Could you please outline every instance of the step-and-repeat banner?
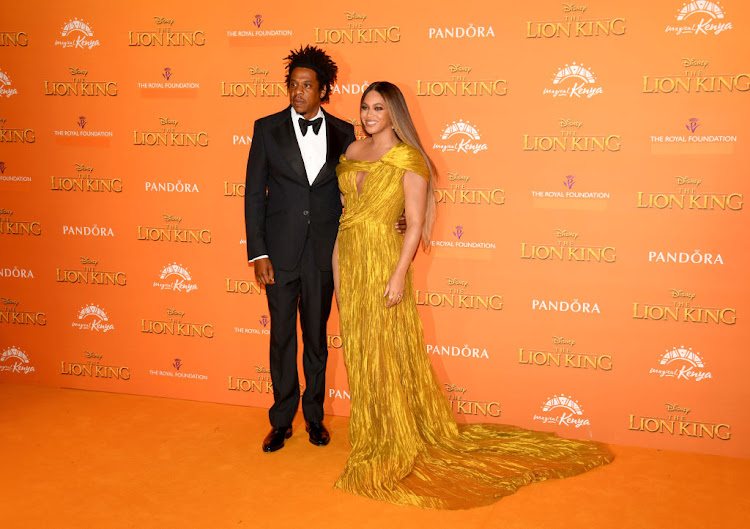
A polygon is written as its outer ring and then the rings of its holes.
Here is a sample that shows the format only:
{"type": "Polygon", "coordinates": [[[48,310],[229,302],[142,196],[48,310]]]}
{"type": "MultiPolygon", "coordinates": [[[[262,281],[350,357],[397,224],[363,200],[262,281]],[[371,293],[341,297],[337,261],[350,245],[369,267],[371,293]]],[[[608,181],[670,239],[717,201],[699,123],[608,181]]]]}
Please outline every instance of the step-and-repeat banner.
{"type": "MultiPolygon", "coordinates": [[[[327,110],[359,127],[358,100],[368,83],[387,79],[402,88],[423,141],[439,169],[438,218],[431,252],[415,258],[417,299],[430,356],[459,422],[500,422],[614,443],[750,457],[748,402],[748,219],[745,203],[750,134],[750,8],[745,1],[521,2],[408,3],[386,0],[359,10],[343,0],[297,5],[220,0],[209,3],[136,1],[123,5],[31,2],[3,5],[0,30],[0,381],[149,395],[268,407],[273,399],[268,366],[269,319],[265,296],[246,260],[243,213],[244,173],[254,120],[288,105],[283,57],[302,44],[320,45],[335,58],[341,73],[327,110]]],[[[335,308],[329,323],[328,413],[348,415],[349,395],[335,308]]]]}

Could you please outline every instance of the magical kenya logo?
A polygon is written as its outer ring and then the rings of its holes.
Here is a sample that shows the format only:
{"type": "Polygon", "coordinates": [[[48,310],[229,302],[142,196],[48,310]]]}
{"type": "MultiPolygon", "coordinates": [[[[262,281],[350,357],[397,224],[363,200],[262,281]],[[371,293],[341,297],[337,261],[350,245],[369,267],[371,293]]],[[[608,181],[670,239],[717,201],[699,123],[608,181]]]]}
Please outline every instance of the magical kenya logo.
{"type": "Polygon", "coordinates": [[[89,49],[100,45],[99,40],[95,39],[93,30],[87,22],[76,18],[64,24],[60,32],[60,38],[55,41],[55,46],[61,46],[62,48],[89,49]]]}
{"type": "Polygon", "coordinates": [[[80,310],[77,316],[77,321],[72,322],[72,327],[82,330],[101,332],[105,333],[114,329],[114,325],[112,324],[108,315],[104,310],[94,304],[90,304],[80,310]]]}
{"type": "Polygon", "coordinates": [[[10,97],[18,93],[18,89],[11,87],[12,82],[8,74],[0,70],[0,97],[10,97]]]}
{"type": "Polygon", "coordinates": [[[541,406],[542,413],[534,415],[533,420],[541,422],[543,424],[551,424],[579,428],[582,426],[590,426],[590,420],[584,417],[584,411],[580,404],[572,397],[561,394],[547,399],[541,406]]]}
{"type": "Polygon", "coordinates": [[[20,349],[14,346],[12,346],[4,350],[0,356],[0,372],[10,372],[15,373],[28,374],[35,371],[34,366],[30,365],[30,361],[26,353],[20,349]]]}
{"type": "Polygon", "coordinates": [[[697,0],[692,2],[686,3],[680,8],[675,16],[675,21],[674,25],[667,25],[664,32],[679,35],[717,35],[725,31],[733,29],[732,21],[726,20],[726,15],[723,8],[717,3],[706,0],[697,0]]]}
{"type": "Polygon", "coordinates": [[[658,375],[659,377],[674,378],[679,380],[694,381],[700,381],[713,378],[711,372],[706,369],[705,361],[701,355],[690,348],[681,347],[668,350],[660,357],[658,367],[654,367],[650,369],[649,373],[658,375]]]}
{"type": "Polygon", "coordinates": [[[467,121],[460,120],[457,122],[455,121],[451,124],[446,126],[440,136],[443,143],[436,142],[433,146],[433,148],[442,152],[451,152],[475,154],[482,151],[487,150],[487,144],[481,142],[481,135],[478,129],[473,125],[467,121]]]}
{"type": "Polygon", "coordinates": [[[545,88],[542,94],[549,95],[555,98],[559,97],[566,98],[584,98],[589,99],[596,95],[603,94],[603,88],[597,85],[597,80],[593,72],[582,64],[576,64],[575,62],[571,65],[567,64],[556,72],[552,78],[552,88],[545,88]]]}
{"type": "Polygon", "coordinates": [[[198,288],[198,286],[192,282],[193,279],[189,271],[181,265],[176,263],[171,263],[163,268],[160,273],[159,280],[154,282],[153,286],[163,290],[170,290],[176,292],[183,292],[188,293],[198,288]]]}

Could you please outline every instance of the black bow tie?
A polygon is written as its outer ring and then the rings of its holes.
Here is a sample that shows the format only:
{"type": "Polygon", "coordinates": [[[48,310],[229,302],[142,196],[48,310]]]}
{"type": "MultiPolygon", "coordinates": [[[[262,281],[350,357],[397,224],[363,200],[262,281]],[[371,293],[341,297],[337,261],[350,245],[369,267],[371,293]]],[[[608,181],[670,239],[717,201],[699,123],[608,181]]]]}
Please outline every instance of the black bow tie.
{"type": "Polygon", "coordinates": [[[312,127],[314,134],[317,135],[322,125],[323,119],[322,117],[312,120],[307,120],[301,116],[299,119],[299,124],[302,135],[305,136],[308,129],[308,127],[312,127]]]}

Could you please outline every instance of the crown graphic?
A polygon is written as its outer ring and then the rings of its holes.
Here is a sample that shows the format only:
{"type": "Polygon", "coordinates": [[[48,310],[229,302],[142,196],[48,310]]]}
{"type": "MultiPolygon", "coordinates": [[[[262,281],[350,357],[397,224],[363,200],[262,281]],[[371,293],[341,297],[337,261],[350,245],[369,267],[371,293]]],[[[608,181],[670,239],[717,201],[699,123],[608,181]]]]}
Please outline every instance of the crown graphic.
{"type": "Polygon", "coordinates": [[[29,363],[29,360],[25,353],[16,347],[12,346],[4,351],[0,357],[0,361],[5,361],[10,358],[15,358],[24,363],[29,363]]]}
{"type": "Polygon", "coordinates": [[[691,364],[695,367],[701,368],[705,365],[703,360],[699,354],[692,351],[692,349],[685,349],[683,345],[679,348],[675,348],[666,352],[660,359],[660,365],[667,365],[675,361],[685,361],[691,364]]]}
{"type": "Polygon", "coordinates": [[[76,18],[76,19],[68,21],[64,26],[61,33],[63,37],[73,32],[78,31],[83,33],[87,36],[93,36],[93,30],[84,22],[76,18]]]}
{"type": "Polygon", "coordinates": [[[189,272],[181,265],[175,264],[177,263],[172,263],[164,268],[161,273],[160,279],[165,279],[171,275],[177,275],[184,280],[189,281],[191,280],[191,276],[189,272]]]}
{"type": "Polygon", "coordinates": [[[465,135],[478,141],[481,137],[478,130],[468,122],[464,122],[460,119],[458,122],[454,122],[450,125],[446,127],[442,135],[443,140],[447,139],[455,135],[465,135]]]}
{"type": "Polygon", "coordinates": [[[683,5],[677,16],[677,20],[681,21],[693,14],[699,13],[700,14],[705,14],[713,18],[724,18],[723,10],[718,4],[707,0],[697,0],[683,5]]]}
{"type": "Polygon", "coordinates": [[[97,306],[92,304],[85,307],[80,310],[78,317],[79,321],[89,316],[95,317],[103,321],[108,321],[108,315],[101,308],[97,306]]]}
{"type": "Polygon", "coordinates": [[[562,408],[578,415],[582,415],[583,411],[578,402],[569,397],[562,395],[559,396],[555,395],[544,403],[542,407],[542,411],[549,411],[558,408],[562,408]]]}
{"type": "Polygon", "coordinates": [[[574,62],[572,66],[567,64],[562,68],[560,68],[553,78],[553,84],[558,84],[570,78],[577,78],[587,83],[594,83],[596,79],[592,72],[581,64],[579,65],[574,62]]]}

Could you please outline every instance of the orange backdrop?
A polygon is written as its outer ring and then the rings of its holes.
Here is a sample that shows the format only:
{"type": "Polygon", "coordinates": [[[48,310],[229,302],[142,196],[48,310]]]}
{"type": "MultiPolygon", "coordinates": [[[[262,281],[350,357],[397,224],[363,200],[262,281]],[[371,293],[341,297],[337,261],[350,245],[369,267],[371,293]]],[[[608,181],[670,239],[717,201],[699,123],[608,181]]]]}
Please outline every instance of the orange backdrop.
{"type": "MultiPolygon", "coordinates": [[[[332,0],[303,15],[308,6],[221,0],[211,3],[135,1],[126,7],[32,2],[2,6],[0,37],[0,381],[152,395],[268,407],[272,400],[268,367],[268,315],[265,297],[246,261],[243,218],[244,171],[254,120],[287,106],[283,61],[290,48],[309,43],[323,46],[340,65],[340,78],[328,110],[358,126],[358,100],[366,84],[383,78],[403,89],[421,136],[439,169],[439,215],[432,252],[415,258],[417,296],[430,355],[459,421],[501,422],[615,443],[748,457],[748,258],[744,194],[747,190],[750,7],[740,0],[684,2],[486,2],[413,4],[384,0],[355,13],[350,2],[332,0]]],[[[335,308],[329,323],[328,413],[348,415],[349,395],[335,308]]]]}

